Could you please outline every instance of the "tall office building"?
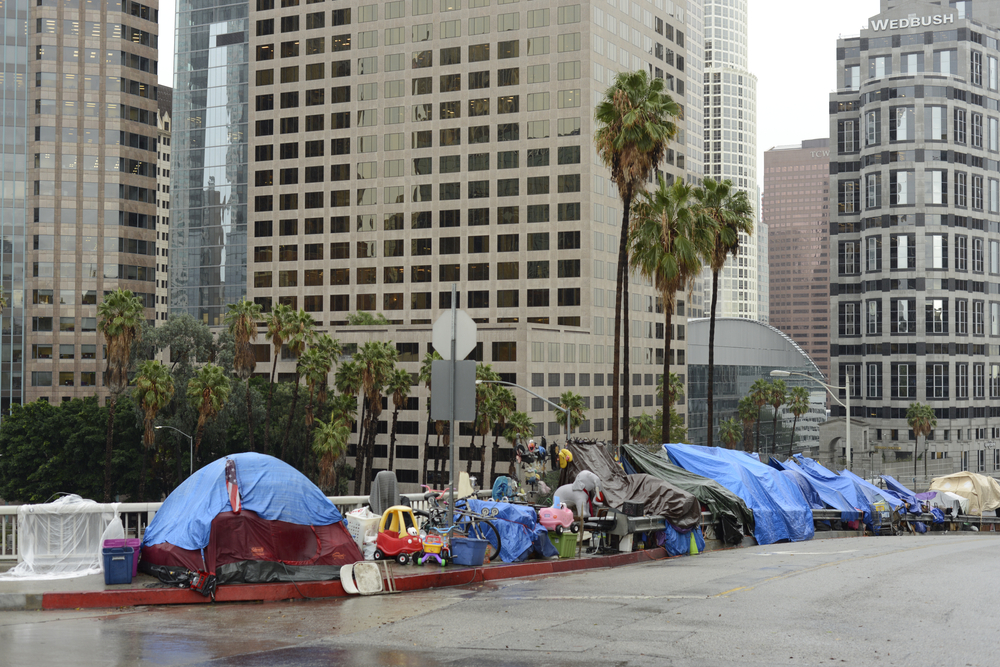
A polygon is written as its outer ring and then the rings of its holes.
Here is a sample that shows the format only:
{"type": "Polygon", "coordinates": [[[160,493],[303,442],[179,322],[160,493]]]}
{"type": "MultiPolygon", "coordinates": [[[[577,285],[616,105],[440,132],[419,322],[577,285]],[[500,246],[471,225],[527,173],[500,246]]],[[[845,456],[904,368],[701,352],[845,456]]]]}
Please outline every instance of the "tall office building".
{"type": "MultiPolygon", "coordinates": [[[[667,178],[698,179],[701,172],[700,127],[701,53],[691,54],[685,43],[700,45],[701,9],[667,1],[548,6],[512,2],[401,0],[367,5],[277,4],[262,0],[250,11],[248,150],[253,191],[249,201],[248,296],[268,309],[279,301],[310,312],[323,328],[350,346],[375,337],[396,342],[404,368],[416,372],[434,321],[450,305],[452,284],[457,283],[459,305],[478,322],[481,346],[472,354],[511,380],[555,400],[567,388],[584,396],[588,411],[582,432],[609,438],[616,263],[622,212],[617,190],[593,149],[593,110],[618,71],[640,69],[663,79],[686,115],[661,168],[667,178]],[[362,329],[345,326],[348,312],[381,312],[391,325],[362,329]]],[[[663,314],[652,284],[634,277],[626,313],[631,325],[631,414],[656,411],[655,383],[664,355],[663,314]]],[[[409,439],[399,453],[404,484],[417,481],[407,462],[424,433],[426,392],[417,387],[403,415],[409,439]]],[[[562,432],[541,401],[516,390],[520,408],[534,417],[538,436],[562,432]]],[[[674,370],[685,376],[685,300],[682,294],[675,323],[674,370]]],[[[185,113],[177,85],[176,123],[185,123],[185,113]]],[[[173,217],[178,220],[182,187],[176,184],[173,217]]],[[[190,232],[175,222],[172,254],[179,244],[174,234],[190,232]]],[[[292,373],[294,360],[285,359],[278,369],[292,373]]],[[[261,345],[262,371],[271,352],[261,345]]],[[[185,151],[178,142],[174,160],[185,151]]]]}
{"type": "Polygon", "coordinates": [[[155,318],[158,322],[168,319],[169,314],[169,238],[170,222],[171,144],[172,88],[160,86],[158,98],[157,127],[158,131],[157,172],[156,269],[155,318]]]}
{"type": "Polygon", "coordinates": [[[803,141],[798,145],[776,147],[764,152],[763,220],[767,226],[769,251],[764,260],[769,270],[770,324],[788,335],[806,352],[821,371],[829,378],[829,320],[830,316],[829,277],[829,168],[830,158],[829,141],[825,138],[803,141]]]}
{"type": "MultiPolygon", "coordinates": [[[[756,162],[756,77],[747,69],[748,29],[747,0],[704,0],[704,69],[703,118],[704,175],[719,180],[730,179],[735,188],[746,192],[754,208],[754,220],[758,219],[758,188],[756,162]]],[[[766,320],[766,314],[760,311],[758,245],[761,235],[755,231],[752,235],[741,234],[739,254],[730,259],[720,273],[717,316],[766,320]]],[[[707,267],[703,279],[703,312],[708,316],[711,305],[711,275],[707,267]]]]}
{"type": "Polygon", "coordinates": [[[3,171],[0,212],[2,290],[10,304],[3,314],[0,341],[0,409],[38,399],[54,401],[100,393],[104,358],[97,332],[97,305],[105,293],[123,286],[143,299],[149,321],[154,317],[157,119],[157,2],[38,1],[5,3],[6,47],[3,53],[3,171]]]}
{"type": "Polygon", "coordinates": [[[930,458],[961,457],[961,467],[992,471],[1000,468],[1000,453],[992,445],[998,435],[995,418],[1000,415],[1000,303],[997,299],[1000,271],[1000,182],[996,162],[1000,145],[998,48],[1000,7],[997,3],[883,2],[880,13],[869,20],[859,37],[837,40],[837,92],[830,97],[831,193],[837,192],[837,207],[831,207],[831,248],[837,251],[836,267],[831,272],[831,316],[838,322],[831,332],[831,361],[836,383],[850,386],[852,412],[871,424],[870,440],[901,446],[896,460],[913,457],[905,414],[913,401],[932,405],[938,422],[928,443],[930,458]]]}

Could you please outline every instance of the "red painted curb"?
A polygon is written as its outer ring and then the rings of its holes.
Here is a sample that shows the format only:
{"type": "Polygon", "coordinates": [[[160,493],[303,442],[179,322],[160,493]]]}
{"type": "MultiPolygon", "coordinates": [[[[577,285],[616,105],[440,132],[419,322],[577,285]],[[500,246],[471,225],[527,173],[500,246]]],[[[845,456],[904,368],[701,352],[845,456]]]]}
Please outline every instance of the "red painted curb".
{"type": "MultiPolygon", "coordinates": [[[[666,549],[656,548],[631,553],[583,558],[506,564],[470,568],[452,567],[395,576],[397,591],[410,591],[468,585],[472,583],[613,567],[667,558],[666,549]]],[[[45,593],[42,597],[42,609],[46,610],[210,603],[210,599],[188,589],[152,588],[54,593],[45,593]]],[[[314,582],[255,584],[237,584],[220,586],[216,593],[216,602],[265,602],[314,598],[334,598],[347,596],[339,580],[314,582]]]]}

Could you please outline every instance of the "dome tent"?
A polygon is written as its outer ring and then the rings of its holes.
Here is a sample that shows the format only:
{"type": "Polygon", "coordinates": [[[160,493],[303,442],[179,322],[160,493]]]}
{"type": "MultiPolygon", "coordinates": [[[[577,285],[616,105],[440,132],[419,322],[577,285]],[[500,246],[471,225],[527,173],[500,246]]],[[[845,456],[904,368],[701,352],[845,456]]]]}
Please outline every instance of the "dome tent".
{"type": "Polygon", "coordinates": [[[166,581],[175,581],[179,570],[216,574],[218,584],[328,579],[338,578],[340,566],[362,560],[362,555],[347,531],[341,513],[321,491],[300,472],[276,458],[256,453],[240,453],[216,460],[197,471],[168,496],[144,534],[140,569],[166,581]],[[235,463],[235,482],[240,506],[234,512],[227,487],[226,460],[235,463]]]}

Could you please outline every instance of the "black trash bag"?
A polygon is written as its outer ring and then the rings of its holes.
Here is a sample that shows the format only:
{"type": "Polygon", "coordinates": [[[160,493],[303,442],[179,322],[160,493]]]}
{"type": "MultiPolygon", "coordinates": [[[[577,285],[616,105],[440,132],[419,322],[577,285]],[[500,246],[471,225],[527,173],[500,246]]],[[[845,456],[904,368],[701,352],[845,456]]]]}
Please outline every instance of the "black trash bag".
{"type": "Polygon", "coordinates": [[[727,515],[723,514],[718,521],[717,534],[718,538],[726,545],[733,546],[740,544],[743,539],[743,535],[737,522],[727,515]]]}

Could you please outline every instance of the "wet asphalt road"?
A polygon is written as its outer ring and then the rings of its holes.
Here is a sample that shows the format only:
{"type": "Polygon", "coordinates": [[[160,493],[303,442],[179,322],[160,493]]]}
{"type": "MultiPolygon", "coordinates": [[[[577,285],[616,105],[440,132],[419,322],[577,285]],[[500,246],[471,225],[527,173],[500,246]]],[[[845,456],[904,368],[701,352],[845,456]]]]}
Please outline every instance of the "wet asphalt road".
{"type": "Polygon", "coordinates": [[[148,608],[103,611],[0,613],[0,666],[55,665],[139,665],[235,667],[357,665],[517,667],[692,665],[839,665],[996,666],[1000,661],[1000,635],[997,631],[1000,558],[1000,536],[961,533],[901,537],[836,539],[727,551],[620,568],[378,597],[287,603],[148,608]]]}

